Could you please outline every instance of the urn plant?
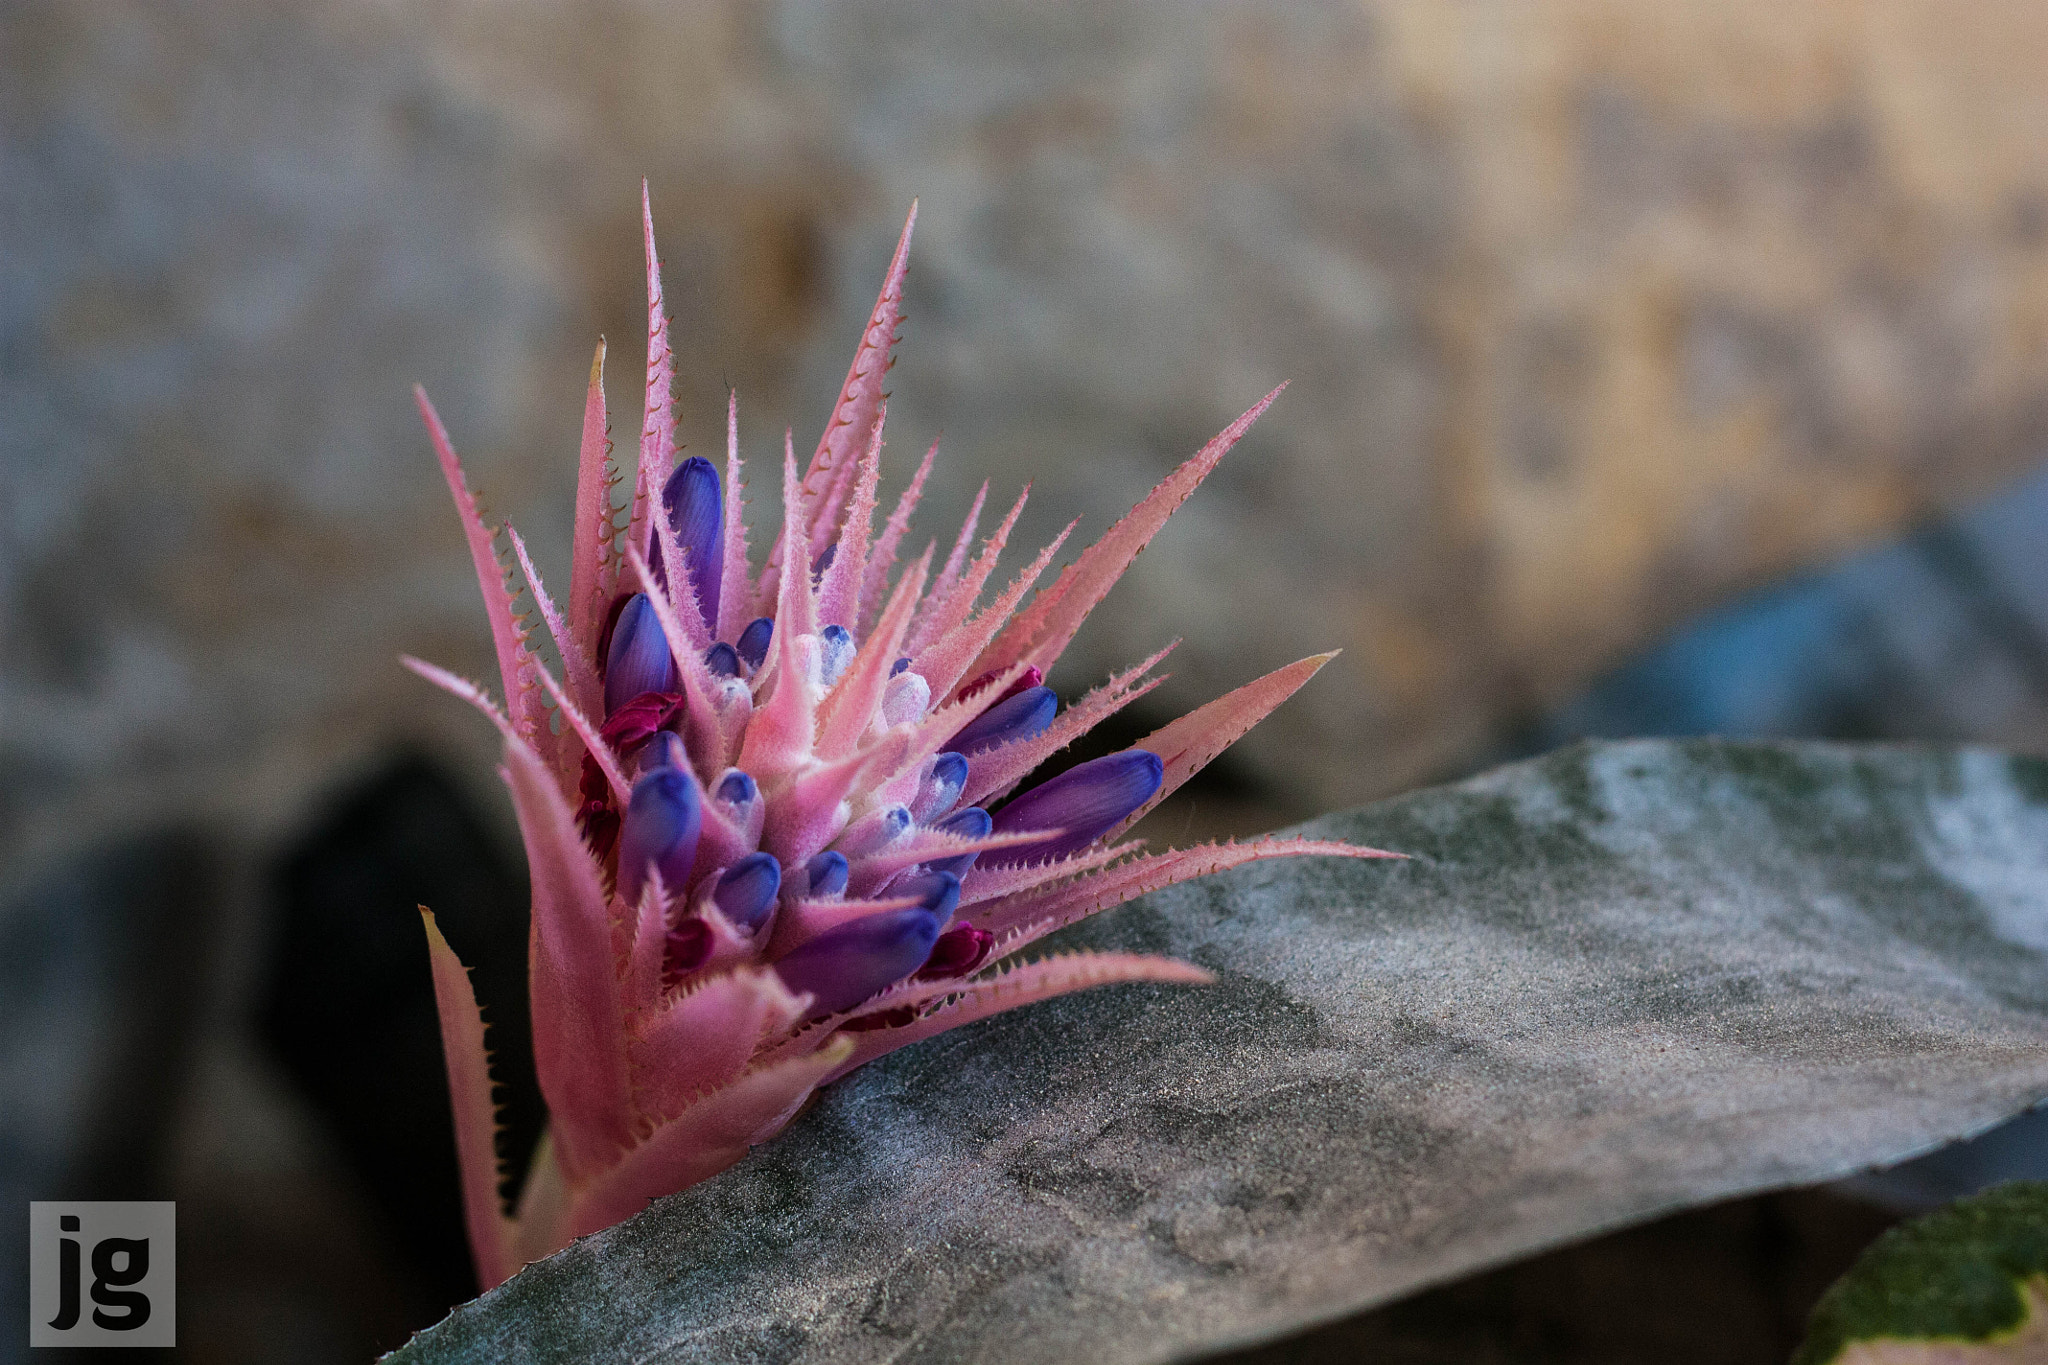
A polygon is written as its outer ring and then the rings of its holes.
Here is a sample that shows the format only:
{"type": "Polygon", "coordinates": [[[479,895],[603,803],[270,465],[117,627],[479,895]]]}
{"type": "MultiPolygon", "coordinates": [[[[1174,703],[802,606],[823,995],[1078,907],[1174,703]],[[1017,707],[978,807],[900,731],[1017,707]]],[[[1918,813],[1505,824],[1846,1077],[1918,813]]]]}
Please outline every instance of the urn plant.
{"type": "Polygon", "coordinates": [[[1273,838],[1152,853],[1120,835],[1312,676],[1331,656],[1312,656],[1248,684],[1128,747],[1036,780],[1043,764],[1156,685],[1170,644],[1064,708],[1044,679],[1095,604],[1278,393],[1266,396],[1172,474],[1034,596],[1074,525],[996,590],[996,570],[1029,488],[976,547],[987,484],[944,555],[902,553],[936,445],[878,526],[888,372],[916,214],[914,204],[825,432],[805,466],[784,442],[781,526],[758,569],[751,561],[734,396],[724,474],[701,456],[677,461],[670,354],[650,203],[642,186],[649,334],[645,411],[626,507],[616,508],[599,348],[583,422],[573,562],[566,599],[552,598],[516,529],[487,526],[446,431],[423,392],[417,397],[474,557],[500,665],[503,707],[476,685],[413,658],[407,666],[481,709],[498,728],[533,885],[529,970],[536,1066],[551,1122],[512,1214],[501,1206],[485,1034],[463,968],[424,908],[472,1249],[483,1285],[724,1168],[783,1127],[818,1087],[897,1048],[1009,1009],[1090,986],[1131,981],[1206,983],[1210,974],[1184,962],[1116,951],[1018,957],[1063,926],[1159,887],[1248,862],[1284,856],[1388,857],[1341,841],[1273,838]],[[540,661],[537,631],[560,658],[559,678],[540,661]],[[521,586],[532,595],[531,618],[513,609],[521,586]]]}
{"type": "Polygon", "coordinates": [[[514,1211],[500,1206],[484,1034],[462,967],[427,919],[471,1237],[487,1292],[398,1353],[406,1361],[719,1359],[1147,1362],[1194,1359],[1279,1336],[1483,1267],[1674,1209],[1897,1161],[2048,1100],[2048,765],[1986,750],[1693,741],[1586,745],[1251,842],[1151,853],[1122,838],[1131,824],[1308,679],[1328,655],[1284,667],[1108,756],[1041,778],[1041,763],[1153,686],[1162,651],[1061,709],[1044,676],[1090,609],[1270,400],[1256,404],[1036,593],[1066,536],[999,585],[994,570],[1022,501],[977,548],[978,519],[917,556],[903,549],[932,454],[880,517],[886,367],[900,312],[908,224],[824,435],[806,463],[784,442],[782,524],[760,556],[747,543],[734,408],[725,467],[676,456],[652,219],[643,200],[650,301],[646,420],[616,498],[597,361],[584,418],[573,571],[558,605],[514,530],[487,526],[436,417],[421,401],[482,582],[507,700],[416,660],[410,666],[483,710],[498,728],[534,881],[531,982],[537,1063],[553,1122],[514,1211]]]}

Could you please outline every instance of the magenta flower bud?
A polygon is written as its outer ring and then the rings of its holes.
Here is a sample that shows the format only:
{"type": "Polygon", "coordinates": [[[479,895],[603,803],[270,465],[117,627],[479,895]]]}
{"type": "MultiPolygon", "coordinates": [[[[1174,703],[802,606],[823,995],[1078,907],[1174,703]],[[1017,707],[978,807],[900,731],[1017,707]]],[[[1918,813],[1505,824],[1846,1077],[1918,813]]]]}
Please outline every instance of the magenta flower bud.
{"type": "Polygon", "coordinates": [[[679,694],[648,692],[639,694],[610,711],[599,728],[600,737],[622,758],[630,757],[655,733],[680,722],[685,709],[683,699],[679,694]]]}
{"type": "Polygon", "coordinates": [[[1041,861],[1085,848],[1151,798],[1163,783],[1163,762],[1147,750],[1132,749],[1085,762],[1015,797],[993,815],[992,830],[1003,833],[1047,829],[1064,831],[1039,842],[989,851],[990,867],[1041,861]]]}
{"type": "Polygon", "coordinates": [[[848,884],[850,868],[846,856],[836,851],[826,851],[816,855],[805,863],[806,888],[803,894],[811,898],[827,898],[843,895],[848,884]]]}
{"type": "Polygon", "coordinates": [[[710,896],[724,917],[737,928],[749,934],[757,933],[766,921],[776,901],[781,886],[781,868],[776,859],[766,852],[756,852],[736,862],[719,877],[710,896]]]}
{"type": "MultiPolygon", "coordinates": [[[[940,831],[967,838],[980,838],[990,834],[993,823],[992,818],[986,810],[980,807],[966,807],[948,816],[932,827],[940,831]]],[[[974,852],[945,859],[936,860],[928,865],[932,870],[948,872],[957,877],[964,877],[974,864],[979,855],[974,852]]]]}
{"type": "Polygon", "coordinates": [[[658,869],[664,884],[671,892],[682,888],[696,854],[702,815],[694,782],[680,769],[665,766],[648,769],[634,782],[623,821],[619,842],[618,885],[628,904],[638,904],[651,867],[658,869]]]}
{"type": "Polygon", "coordinates": [[[668,642],[646,596],[636,593],[627,600],[614,628],[605,668],[604,697],[607,715],[634,698],[647,693],[675,693],[678,679],[668,642]]]}
{"type": "MultiPolygon", "coordinates": [[[[1028,667],[997,696],[990,700],[991,705],[1007,700],[1019,693],[1038,686],[1043,682],[1043,671],[1035,665],[1028,667]]],[[[992,670],[979,676],[961,687],[956,694],[956,701],[966,701],[987,690],[1001,676],[1002,670],[992,670]]]]}
{"type": "Polygon", "coordinates": [[[732,806],[744,806],[758,799],[759,793],[755,780],[746,772],[737,769],[727,772],[719,782],[715,795],[718,800],[732,806]]]}
{"type": "Polygon", "coordinates": [[[657,768],[681,769],[687,766],[687,754],[681,738],[673,732],[662,730],[651,736],[639,755],[640,770],[643,774],[657,768]]]}
{"type": "Polygon", "coordinates": [[[1036,686],[994,704],[958,732],[950,742],[949,749],[971,756],[1004,744],[1035,737],[1049,727],[1057,711],[1057,696],[1049,687],[1036,686]]]}
{"type": "Polygon", "coordinates": [[[684,976],[700,967],[708,960],[715,945],[715,939],[709,925],[699,917],[693,915],[682,918],[665,934],[662,980],[665,987],[675,985],[684,976]]]}
{"type": "Polygon", "coordinates": [[[740,658],[733,645],[718,641],[705,651],[705,664],[713,675],[726,678],[737,678],[741,670],[740,658]]]}
{"type": "Polygon", "coordinates": [[[735,646],[737,653],[751,671],[759,669],[765,660],[773,636],[774,622],[772,618],[764,617],[753,620],[741,631],[735,646]]]}
{"type": "Polygon", "coordinates": [[[809,992],[816,998],[810,1013],[814,1018],[847,1010],[915,972],[927,960],[937,939],[942,917],[921,906],[877,913],[832,928],[799,946],[773,965],[792,992],[809,992]]]}
{"type": "Polygon", "coordinates": [[[940,979],[948,977],[964,977],[979,968],[989,955],[995,943],[995,935],[963,921],[940,936],[929,959],[917,975],[919,979],[940,979]]]}
{"type": "Polygon", "coordinates": [[[688,563],[688,575],[707,628],[715,629],[718,616],[723,560],[723,509],[719,475],[708,459],[691,457],[681,462],[669,477],[661,495],[669,525],[688,563]]]}
{"type": "Polygon", "coordinates": [[[889,898],[918,897],[922,899],[922,907],[936,915],[941,923],[950,918],[960,901],[961,885],[959,878],[949,872],[928,870],[915,872],[897,879],[884,892],[889,898]]]}

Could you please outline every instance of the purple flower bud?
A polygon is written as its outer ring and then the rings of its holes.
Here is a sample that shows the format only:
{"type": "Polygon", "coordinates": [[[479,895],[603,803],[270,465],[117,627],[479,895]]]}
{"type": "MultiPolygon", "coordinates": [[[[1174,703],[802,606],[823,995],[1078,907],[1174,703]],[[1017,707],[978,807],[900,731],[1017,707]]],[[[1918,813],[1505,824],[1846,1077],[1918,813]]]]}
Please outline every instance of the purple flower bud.
{"type": "Polygon", "coordinates": [[[712,892],[712,899],[726,919],[742,931],[751,934],[759,932],[775,903],[781,884],[781,868],[776,859],[766,852],[755,852],[739,860],[720,876],[712,892]]]}
{"type": "Polygon", "coordinates": [[[826,547],[812,567],[812,585],[815,589],[820,583],[824,574],[830,569],[836,558],[838,543],[834,541],[826,547]]]}
{"type": "Polygon", "coordinates": [[[902,673],[910,667],[913,661],[911,657],[906,656],[895,659],[890,670],[890,676],[892,677],[902,673]]]}
{"type": "Polygon", "coordinates": [[[715,794],[719,801],[735,806],[744,806],[758,799],[758,787],[754,779],[744,771],[735,769],[727,773],[720,781],[715,794]]]}
{"type": "Polygon", "coordinates": [[[936,755],[920,781],[917,792],[911,803],[913,814],[920,822],[928,823],[950,811],[959,798],[967,779],[969,770],[966,758],[958,753],[945,752],[936,755]]]}
{"type": "Polygon", "coordinates": [[[759,669],[763,663],[772,639],[774,624],[773,618],[765,617],[753,620],[742,631],[736,643],[736,651],[750,669],[759,669]]]}
{"type": "Polygon", "coordinates": [[[1007,743],[1035,737],[1050,725],[1057,711],[1057,696],[1049,687],[1035,686],[994,704],[959,731],[950,742],[951,749],[970,756],[1007,743]]]}
{"type": "Polygon", "coordinates": [[[888,898],[921,897],[923,908],[932,912],[942,924],[958,906],[961,895],[961,884],[958,877],[946,871],[919,871],[896,879],[884,893],[888,898]]]}
{"type": "Polygon", "coordinates": [[[719,477],[713,465],[704,457],[691,457],[681,462],[669,477],[662,493],[662,502],[670,526],[687,561],[689,578],[707,628],[715,629],[718,615],[723,557],[722,498],[719,477]]]}
{"type": "Polygon", "coordinates": [[[1085,762],[1015,797],[994,814],[991,826],[996,833],[1058,828],[1064,832],[1035,843],[989,851],[989,866],[1042,861],[1084,848],[1151,798],[1163,782],[1163,762],[1148,750],[1132,749],[1085,762]]]}
{"type": "Polygon", "coordinates": [[[644,772],[633,784],[619,837],[618,888],[629,904],[638,904],[650,867],[658,869],[665,886],[671,893],[682,888],[696,854],[702,815],[694,782],[682,771],[673,767],[655,767],[644,772]]]}
{"type": "MultiPolygon", "coordinates": [[[[971,806],[955,812],[937,823],[934,829],[966,838],[980,838],[990,834],[993,823],[991,816],[983,808],[971,806]]],[[[928,865],[932,870],[948,872],[957,877],[964,877],[974,864],[978,856],[975,852],[934,861],[928,865]]]]}
{"type": "Polygon", "coordinates": [[[736,678],[740,673],[740,658],[733,645],[718,641],[705,651],[705,663],[710,672],[717,677],[736,678]]]}
{"type": "Polygon", "coordinates": [[[843,1012],[914,972],[928,959],[939,933],[941,916],[919,906],[874,914],[837,926],[800,945],[773,965],[791,991],[813,993],[812,1017],[843,1012]]]}
{"type": "Polygon", "coordinates": [[[812,898],[824,898],[842,895],[848,883],[849,875],[849,863],[844,855],[835,851],[825,851],[808,860],[805,866],[807,889],[804,894],[812,898]]]}
{"type": "Polygon", "coordinates": [[[677,689],[677,674],[668,642],[645,594],[634,594],[627,600],[614,629],[606,662],[604,696],[607,715],[631,699],[646,693],[674,693],[677,689]]]}
{"type": "Polygon", "coordinates": [[[662,730],[651,736],[640,754],[640,769],[643,774],[657,768],[681,769],[688,765],[687,753],[681,738],[673,732],[662,730]]]}
{"type": "Polygon", "coordinates": [[[854,657],[856,650],[851,634],[843,625],[830,624],[823,627],[820,636],[822,642],[821,661],[821,682],[827,688],[834,684],[854,657]]]}

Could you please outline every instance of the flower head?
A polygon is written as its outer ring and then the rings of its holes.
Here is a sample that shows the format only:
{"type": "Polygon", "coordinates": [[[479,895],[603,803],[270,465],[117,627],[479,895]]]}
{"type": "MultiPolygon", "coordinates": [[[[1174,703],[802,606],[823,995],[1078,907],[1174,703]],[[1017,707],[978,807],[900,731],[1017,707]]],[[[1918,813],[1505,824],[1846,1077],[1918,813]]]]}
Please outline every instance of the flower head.
{"type": "Polygon", "coordinates": [[[1252,860],[1290,854],[1388,856],[1321,840],[1270,839],[1149,854],[1117,836],[1311,677],[1331,655],[1306,658],[1210,703],[1126,750],[1076,765],[1019,793],[1019,784],[1090,728],[1158,685],[1163,650],[1063,708],[1042,678],[1119,575],[1273,398],[1270,394],[1178,469],[1025,605],[1066,539],[1064,533],[983,603],[1024,496],[975,550],[985,488],[935,574],[935,548],[898,563],[936,445],[877,532],[885,374],[898,325],[914,206],[826,433],[802,473],[785,442],[782,525],[758,571],[748,548],[734,402],[724,475],[700,456],[677,462],[670,408],[671,362],[651,222],[643,188],[650,335],[645,414],[625,526],[615,511],[599,344],[584,417],[572,574],[565,609],[548,594],[516,530],[502,528],[539,620],[515,615],[513,582],[433,408],[418,395],[481,581],[507,697],[502,710],[475,685],[414,659],[407,666],[483,710],[505,737],[505,769],[533,876],[530,970],[535,1061],[552,1120],[514,1217],[501,1206],[483,1028],[464,970],[426,914],[472,1247],[486,1287],[530,1261],[723,1168],[783,1127],[817,1087],[890,1050],[1006,1009],[1088,986],[1132,980],[1205,982],[1209,974],[1179,961],[1125,954],[1066,954],[1017,965],[1016,957],[1053,930],[1152,889],[1252,860]],[[541,665],[532,645],[543,624],[562,663],[559,679],[541,665]]]}

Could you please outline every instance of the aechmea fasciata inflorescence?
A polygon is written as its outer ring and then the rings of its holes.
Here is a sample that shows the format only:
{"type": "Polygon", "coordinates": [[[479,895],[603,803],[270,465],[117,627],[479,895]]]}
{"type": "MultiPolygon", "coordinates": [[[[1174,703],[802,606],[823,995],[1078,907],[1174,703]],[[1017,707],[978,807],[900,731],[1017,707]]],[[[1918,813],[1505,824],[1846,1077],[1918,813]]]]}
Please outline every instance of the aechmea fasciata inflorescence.
{"type": "Polygon", "coordinates": [[[1328,654],[1287,666],[1173,722],[1132,748],[1075,765],[1019,793],[1015,788],[1092,727],[1158,685],[1163,650],[1062,709],[1043,679],[1094,605],[1274,396],[1231,424],[1025,604],[1066,539],[1064,533],[981,606],[1024,496],[976,550],[981,497],[934,573],[935,548],[898,563],[935,447],[876,531],[886,372],[897,329],[914,206],[825,435],[802,473],[785,442],[782,526],[758,571],[748,551],[734,405],[728,407],[726,468],[676,456],[666,318],[643,189],[650,334],[645,413],[625,527],[618,524],[598,350],[584,416],[572,570],[565,603],[547,593],[516,530],[501,528],[539,620],[514,614],[515,581],[430,404],[418,397],[481,580],[507,699],[502,711],[476,686],[414,659],[409,667],[480,708],[504,734],[505,769],[531,867],[530,990],[535,1063],[551,1120],[514,1214],[502,1207],[484,1029],[465,971],[426,915],[470,1236],[483,1285],[722,1169],[783,1128],[816,1088],[884,1053],[976,1019],[1083,987],[1123,981],[1206,982],[1207,972],[1169,959],[1082,952],[1017,964],[1018,955],[1059,927],[1172,882],[1275,855],[1388,856],[1331,841],[1269,839],[1147,854],[1119,835],[1314,674],[1328,654]],[[544,623],[562,663],[558,679],[535,658],[532,635],[544,623]]]}

